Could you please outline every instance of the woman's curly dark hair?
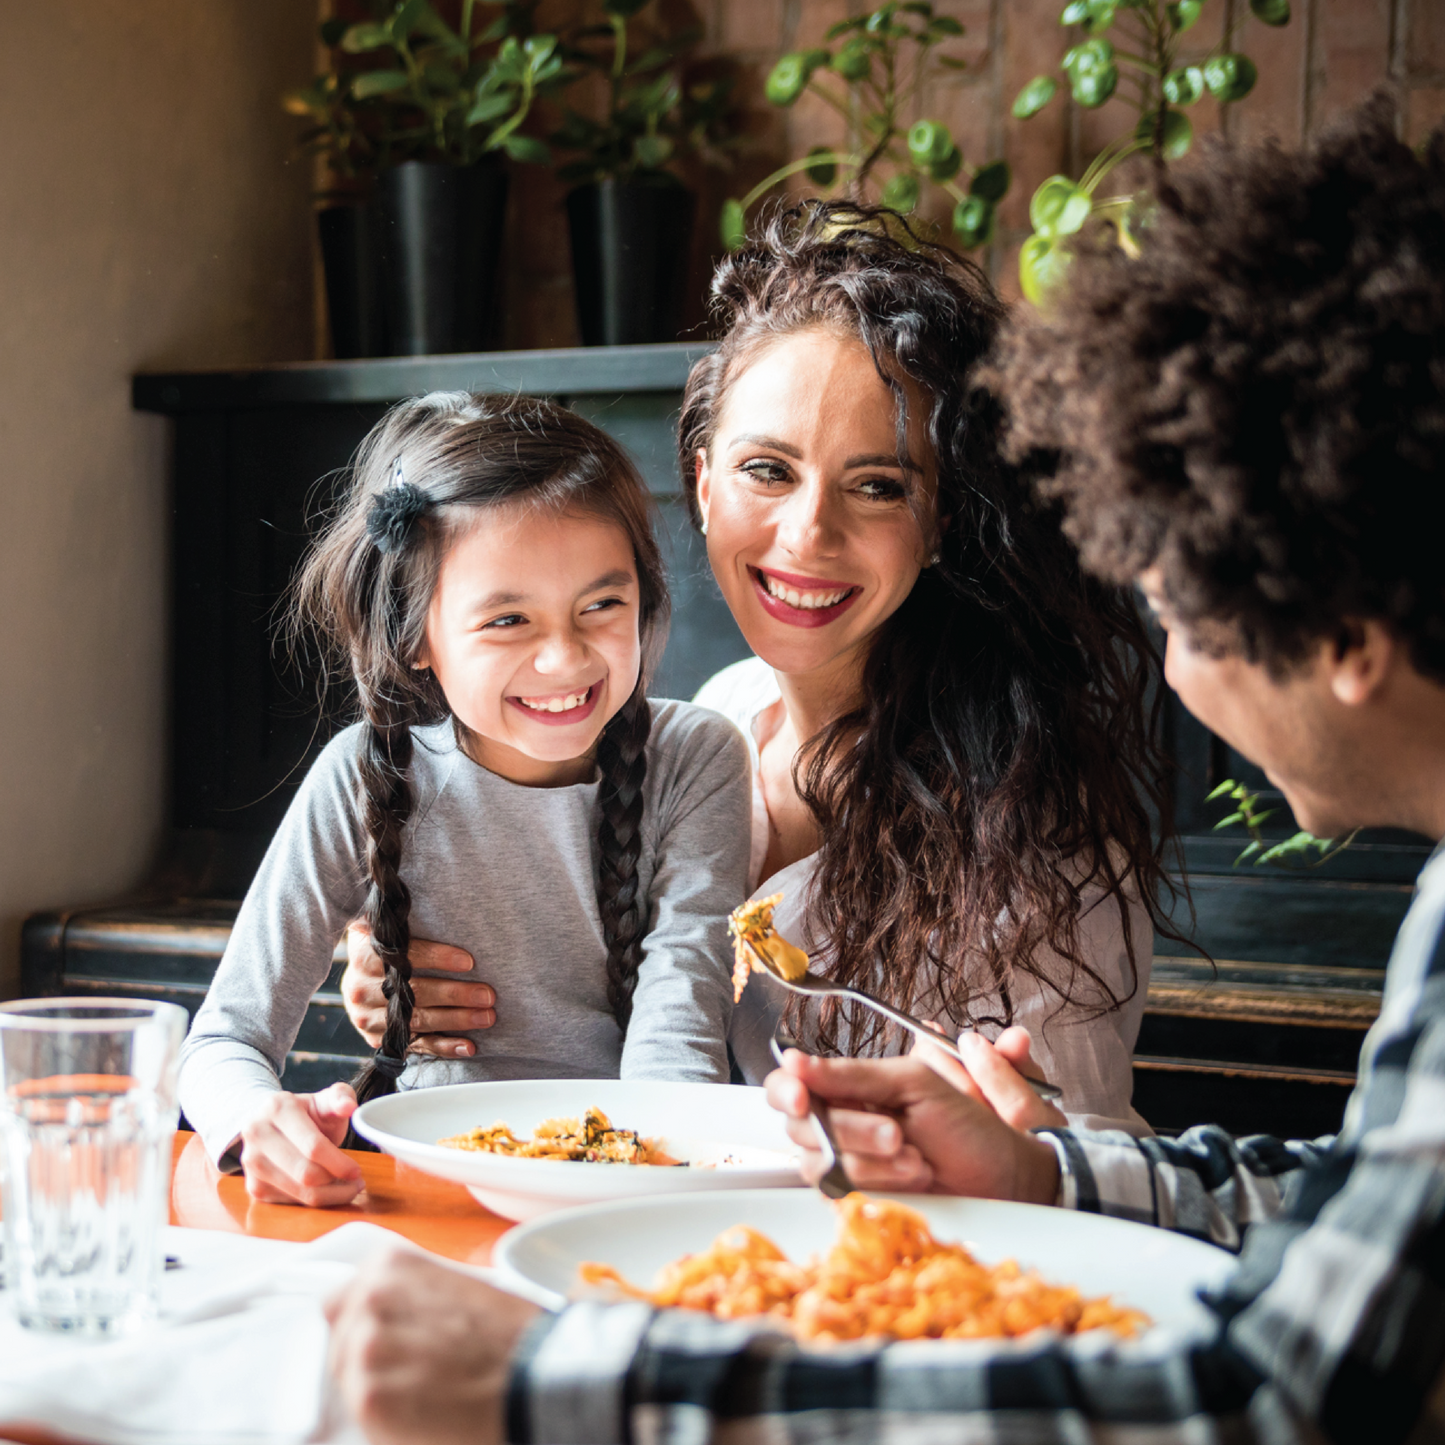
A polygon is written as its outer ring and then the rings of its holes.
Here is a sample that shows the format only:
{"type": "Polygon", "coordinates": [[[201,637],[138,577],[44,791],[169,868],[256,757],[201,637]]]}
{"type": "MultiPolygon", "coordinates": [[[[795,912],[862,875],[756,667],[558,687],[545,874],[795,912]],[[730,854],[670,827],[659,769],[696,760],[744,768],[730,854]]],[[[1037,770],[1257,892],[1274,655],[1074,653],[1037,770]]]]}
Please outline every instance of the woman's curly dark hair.
{"type": "MultiPolygon", "coordinates": [[[[937,511],[921,520],[941,555],[875,636],[856,703],[801,750],[794,774],[823,838],[813,884],[811,926],[830,978],[878,991],[903,1007],[964,1019],[1011,1019],[1011,984],[1030,974],[1083,1013],[1103,1012],[1122,1003],[1080,952],[1078,924],[1083,889],[1101,886],[1119,912],[1132,958],[1129,899],[1136,895],[1154,915],[1163,872],[1149,813],[1169,818],[1146,696],[1152,653],[1129,594],[1085,577],[1055,518],[1033,504],[1027,482],[999,458],[998,407],[972,376],[1001,325],[1004,309],[983,274],[948,250],[923,243],[892,213],[845,203],[813,202],[773,216],[748,246],[721,262],[712,286],[721,344],[695,366],[686,387],[679,436],[681,474],[697,521],[695,458],[710,449],[727,387],[760,350],[781,336],[824,327],[863,341],[896,400],[899,453],[906,456],[909,380],[926,399],[925,430],[937,462],[937,511]],[[1069,962],[1067,977],[1038,958],[1047,947],[1069,962]]],[[[865,1010],[824,1009],[814,1039],[816,1047],[837,1048],[846,1018],[850,1051],[881,1047],[890,1037],[865,1010]]]]}
{"type": "Polygon", "coordinates": [[[1376,98],[1299,154],[1271,145],[1235,150],[1216,144],[1206,164],[1158,188],[1157,205],[1134,260],[1112,247],[1081,248],[1063,293],[1045,321],[1017,328],[1004,343],[995,381],[1008,402],[1011,455],[1052,454],[1056,464],[1042,491],[1066,504],[1066,527],[1091,571],[1121,582],[1157,565],[1171,613],[1207,646],[1235,648],[1281,673],[1321,640],[1347,636],[1354,619],[1383,619],[1407,645],[1419,672],[1445,682],[1445,573],[1430,516],[1445,489],[1445,132],[1438,132],[1418,156],[1395,138],[1389,104],[1376,98]]]}

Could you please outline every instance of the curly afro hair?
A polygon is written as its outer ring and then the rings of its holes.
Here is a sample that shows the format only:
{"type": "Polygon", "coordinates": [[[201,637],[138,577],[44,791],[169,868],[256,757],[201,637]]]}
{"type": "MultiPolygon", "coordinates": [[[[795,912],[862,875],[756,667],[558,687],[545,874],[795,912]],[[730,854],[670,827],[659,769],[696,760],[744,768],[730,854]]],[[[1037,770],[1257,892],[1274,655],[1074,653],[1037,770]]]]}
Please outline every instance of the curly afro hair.
{"type": "Polygon", "coordinates": [[[992,378],[1009,408],[1009,450],[1044,467],[1043,494],[1063,503],[1065,527],[1091,571],[1121,582],[1157,565],[1164,597],[1178,622],[1207,646],[1207,634],[1282,673],[1322,639],[1349,637],[1354,619],[1383,619],[1406,644],[1417,671],[1445,682],[1445,578],[1434,508],[1445,494],[1445,129],[1416,154],[1395,138],[1388,105],[1377,97],[1302,152],[1216,145],[1205,165],[1156,188],[1157,205],[1135,260],[1101,244],[1080,246],[1066,293],[1046,319],[1018,323],[1002,343],[992,378]]]}

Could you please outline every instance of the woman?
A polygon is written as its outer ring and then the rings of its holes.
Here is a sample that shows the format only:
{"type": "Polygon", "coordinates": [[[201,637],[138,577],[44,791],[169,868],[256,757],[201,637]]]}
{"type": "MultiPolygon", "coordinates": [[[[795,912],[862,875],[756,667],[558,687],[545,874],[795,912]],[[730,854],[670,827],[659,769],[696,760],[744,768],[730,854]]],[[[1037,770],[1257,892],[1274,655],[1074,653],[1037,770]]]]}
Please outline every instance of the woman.
{"type": "MultiPolygon", "coordinates": [[[[780,929],[815,955],[815,967],[955,1030],[1029,1027],[1036,1062],[1064,1088],[1063,1108],[1077,1121],[1147,1129],[1130,1107],[1130,1059],[1145,999],[1161,861],[1149,820],[1165,811],[1144,706],[1148,647],[1130,598],[1084,578],[1054,519],[1029,506],[1024,481],[999,459],[997,408],[969,377],[992,343],[1004,310],[981,273],[946,250],[921,243],[893,214],[841,203],[813,203],[774,218],[754,245],[723,260],[712,285],[722,341],[690,374],[678,436],[683,480],[721,590],[756,657],[721,672],[697,696],[743,729],[755,764],[751,881],[764,893],[784,892],[780,929]]],[[[793,1024],[816,1051],[891,1052],[902,1043],[872,1013],[827,1002],[793,1024]]],[[[744,1077],[755,1082],[772,1067],[766,1046],[782,1001],[753,985],[736,1013],[730,1040],[744,1077]]],[[[450,981],[417,982],[421,1029],[449,1030],[460,1017],[431,1010],[484,1005],[469,1027],[485,1027],[495,1000],[450,981]]],[[[365,947],[356,948],[345,990],[354,1023],[372,1033],[379,996],[365,947]]],[[[416,952],[417,967],[458,962],[416,952]]]]}

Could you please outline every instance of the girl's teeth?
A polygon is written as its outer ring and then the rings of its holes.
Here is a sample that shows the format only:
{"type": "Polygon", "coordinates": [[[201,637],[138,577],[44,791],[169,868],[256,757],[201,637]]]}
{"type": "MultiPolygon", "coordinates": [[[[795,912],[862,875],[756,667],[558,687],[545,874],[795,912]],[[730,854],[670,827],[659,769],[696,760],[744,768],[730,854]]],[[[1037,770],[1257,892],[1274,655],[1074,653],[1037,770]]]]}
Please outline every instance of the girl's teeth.
{"type": "Polygon", "coordinates": [[[541,699],[521,699],[524,705],[534,710],[558,713],[582,706],[587,700],[589,691],[563,698],[541,699]]]}
{"type": "Polygon", "coordinates": [[[846,597],[852,589],[847,588],[826,592],[812,590],[800,591],[786,586],[768,574],[762,573],[764,584],[769,594],[800,610],[818,610],[835,605],[846,597]]]}

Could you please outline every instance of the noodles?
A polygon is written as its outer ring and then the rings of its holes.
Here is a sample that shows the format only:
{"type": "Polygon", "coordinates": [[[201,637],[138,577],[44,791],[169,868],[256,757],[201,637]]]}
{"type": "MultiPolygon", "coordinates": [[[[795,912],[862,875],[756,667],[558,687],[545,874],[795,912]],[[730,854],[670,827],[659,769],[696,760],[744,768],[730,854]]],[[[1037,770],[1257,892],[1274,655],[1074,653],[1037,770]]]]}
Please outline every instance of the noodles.
{"type": "Polygon", "coordinates": [[[1149,1325],[1147,1315],[1113,1304],[1108,1297],[1085,1299],[1075,1287],[1051,1285],[1011,1260],[985,1267],[963,1246],[937,1242],[922,1215],[900,1204],[853,1193],[836,1204],[842,1223],[837,1242],[823,1259],[803,1267],[788,1261],[770,1240],[745,1225],[727,1230],[705,1251],[670,1263],[659,1274],[652,1291],[635,1289],[608,1265],[584,1264],[581,1273],[586,1283],[612,1282],[630,1296],[658,1306],[700,1310],[726,1320],[767,1315],[806,1341],[829,1342],[883,1335],[899,1339],[1015,1337],[1045,1327],[1070,1335],[1103,1328],[1129,1339],[1149,1325]]]}
{"type": "Polygon", "coordinates": [[[729,917],[729,930],[733,937],[735,965],[733,975],[735,1002],[740,1001],[752,968],[756,966],[757,956],[780,978],[791,981],[801,978],[809,971],[808,955],[782,938],[776,931],[772,918],[774,908],[782,901],[783,893],[741,904],[729,917]]]}
{"type": "Polygon", "coordinates": [[[494,1153],[518,1158],[617,1163],[677,1167],[681,1162],[666,1153],[658,1140],[643,1138],[634,1132],[614,1128],[606,1115],[596,1108],[589,1108],[580,1122],[575,1118],[559,1118],[542,1121],[532,1139],[518,1139],[504,1123],[488,1129],[479,1127],[463,1134],[437,1140],[440,1145],[466,1151],[494,1153]]]}

